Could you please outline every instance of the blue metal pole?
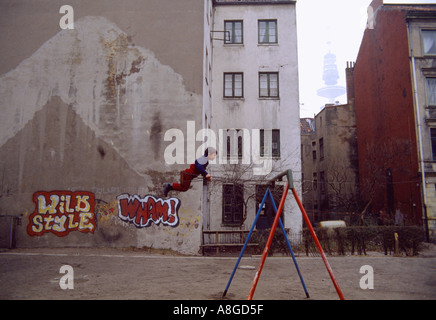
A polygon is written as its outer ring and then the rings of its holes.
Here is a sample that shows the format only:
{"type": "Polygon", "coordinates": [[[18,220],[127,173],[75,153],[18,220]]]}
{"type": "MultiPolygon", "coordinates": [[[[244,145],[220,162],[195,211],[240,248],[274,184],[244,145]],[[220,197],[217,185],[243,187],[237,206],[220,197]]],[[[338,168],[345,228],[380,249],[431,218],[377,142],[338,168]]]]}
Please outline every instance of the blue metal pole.
{"type": "MultiPolygon", "coordinates": [[[[285,229],[281,220],[281,218],[279,218],[279,224],[282,231],[293,260],[298,274],[300,278],[301,282],[307,298],[310,298],[309,294],[304,281],[297,262],[290,243],[286,233],[285,229]]],[[[277,212],[277,208],[271,192],[269,188],[268,188],[267,192],[268,192],[274,207],[275,212],[277,212]]]]}
{"type": "Polygon", "coordinates": [[[235,266],[233,270],[227,285],[223,293],[222,297],[226,297],[225,296],[229,288],[238,266],[246,248],[252,234],[256,225],[258,219],[261,211],[264,205],[268,195],[269,188],[266,192],[260,205],[254,221],[248,235],[237,261],[235,266]]]}

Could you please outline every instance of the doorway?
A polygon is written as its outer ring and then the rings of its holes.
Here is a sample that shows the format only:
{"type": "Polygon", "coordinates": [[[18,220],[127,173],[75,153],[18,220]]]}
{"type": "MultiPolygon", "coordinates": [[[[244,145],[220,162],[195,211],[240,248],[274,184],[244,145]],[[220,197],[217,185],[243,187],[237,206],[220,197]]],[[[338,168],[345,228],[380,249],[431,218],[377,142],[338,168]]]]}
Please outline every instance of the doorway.
{"type": "MultiPolygon", "coordinates": [[[[271,201],[270,197],[267,197],[256,224],[256,229],[261,230],[270,229],[273,224],[275,216],[275,212],[274,207],[271,201]]],[[[257,214],[260,205],[267,189],[269,187],[273,196],[275,204],[278,207],[281,197],[283,193],[283,186],[275,186],[275,187],[264,185],[256,185],[256,210],[255,214],[257,214]]],[[[283,212],[282,210],[281,217],[282,222],[284,225],[283,212]]]]}

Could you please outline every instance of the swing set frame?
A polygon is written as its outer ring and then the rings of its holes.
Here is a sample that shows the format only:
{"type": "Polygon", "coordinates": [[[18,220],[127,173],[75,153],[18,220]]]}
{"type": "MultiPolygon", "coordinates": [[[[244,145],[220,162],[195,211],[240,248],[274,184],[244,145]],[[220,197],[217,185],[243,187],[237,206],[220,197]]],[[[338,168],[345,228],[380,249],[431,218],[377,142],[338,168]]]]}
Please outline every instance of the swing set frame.
{"type": "Polygon", "coordinates": [[[271,180],[269,182],[282,181],[285,176],[286,178],[286,186],[284,189],[278,208],[277,208],[271,192],[269,188],[266,191],[251,228],[225,289],[222,296],[225,297],[227,293],[231,283],[254,229],[263,206],[267,198],[270,197],[275,211],[276,213],[274,221],[264,249],[258,269],[256,273],[248,296],[248,300],[252,300],[267,256],[277,227],[279,225],[284,235],[298,274],[307,298],[310,297],[302,276],[290,243],[285,231],[283,224],[280,217],[283,210],[287,195],[290,189],[299,207],[305,222],[322,258],[334,286],[340,299],[345,301],[345,299],[335,277],[332,269],[323,250],[309,218],[295,189],[293,183],[293,178],[291,169],[281,173],[271,180]]]}

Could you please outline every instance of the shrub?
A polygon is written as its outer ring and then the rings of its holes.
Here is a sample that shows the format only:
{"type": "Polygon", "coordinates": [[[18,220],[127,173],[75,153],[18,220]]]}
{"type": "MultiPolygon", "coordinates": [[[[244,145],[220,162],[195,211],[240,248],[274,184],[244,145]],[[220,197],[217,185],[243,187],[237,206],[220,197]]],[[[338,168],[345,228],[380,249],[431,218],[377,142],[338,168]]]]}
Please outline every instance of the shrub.
{"type": "MultiPolygon", "coordinates": [[[[268,254],[270,257],[274,253],[280,253],[285,254],[290,253],[283,233],[281,229],[277,228],[274,235],[268,254]]],[[[257,252],[259,254],[263,253],[266,244],[271,230],[271,228],[268,229],[258,230],[252,235],[253,239],[252,241],[259,244],[257,252]]]]}
{"type": "MultiPolygon", "coordinates": [[[[399,251],[404,253],[408,256],[413,255],[417,255],[425,238],[423,228],[415,226],[365,226],[361,227],[350,227],[330,229],[324,228],[314,228],[323,249],[326,254],[332,254],[345,255],[347,251],[354,255],[356,251],[358,255],[367,254],[367,251],[384,251],[385,255],[394,253],[395,247],[394,233],[397,233],[399,241],[399,251]]],[[[308,230],[304,228],[303,236],[306,255],[318,250],[308,230]]]]}

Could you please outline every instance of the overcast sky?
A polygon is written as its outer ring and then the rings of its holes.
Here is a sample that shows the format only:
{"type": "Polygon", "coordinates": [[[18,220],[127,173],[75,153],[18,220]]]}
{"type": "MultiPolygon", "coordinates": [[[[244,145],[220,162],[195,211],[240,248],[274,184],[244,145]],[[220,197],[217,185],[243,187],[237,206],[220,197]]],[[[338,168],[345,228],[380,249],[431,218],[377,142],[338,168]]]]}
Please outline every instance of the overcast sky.
{"type": "MultiPolygon", "coordinates": [[[[325,98],[317,96],[317,90],[325,85],[322,79],[324,55],[330,51],[336,55],[339,75],[338,85],[345,87],[345,70],[347,61],[356,61],[358,53],[367,21],[367,10],[372,0],[297,0],[297,21],[299,64],[300,117],[312,117],[320,111],[322,106],[329,101],[325,98]]],[[[385,0],[384,3],[436,3],[436,0],[385,0]]],[[[346,103],[346,95],[336,98],[341,103],[346,103]]]]}

